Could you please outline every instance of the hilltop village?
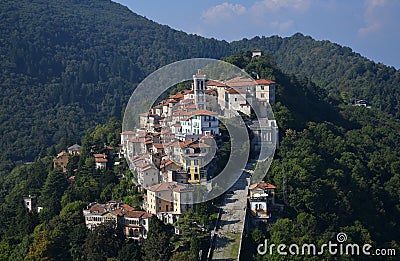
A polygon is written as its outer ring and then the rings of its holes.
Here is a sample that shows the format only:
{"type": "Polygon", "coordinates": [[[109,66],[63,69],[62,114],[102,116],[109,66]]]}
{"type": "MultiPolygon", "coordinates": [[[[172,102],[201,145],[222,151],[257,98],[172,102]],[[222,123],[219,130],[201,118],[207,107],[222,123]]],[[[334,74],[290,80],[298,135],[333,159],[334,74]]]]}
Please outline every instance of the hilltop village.
{"type": "MultiPolygon", "coordinates": [[[[245,120],[247,130],[251,135],[251,151],[257,151],[264,142],[278,147],[278,127],[274,119],[268,119],[266,114],[262,114],[260,118],[256,118],[253,108],[257,108],[261,112],[267,111],[267,105],[275,103],[276,82],[265,79],[234,78],[227,81],[207,80],[207,76],[198,71],[193,77],[191,88],[179,91],[151,107],[149,111],[138,115],[138,128],[120,133],[121,144],[119,149],[111,147],[105,144],[100,153],[98,148],[92,147],[91,151],[95,169],[101,170],[120,163],[111,158],[126,159],[132,172],[137,191],[143,194],[142,208],[138,210],[122,202],[114,201],[103,203],[91,202],[83,211],[86,227],[92,229],[106,221],[110,221],[121,226],[126,237],[140,242],[147,237],[151,217],[156,217],[167,224],[175,224],[181,215],[191,210],[195,210],[195,201],[194,184],[204,184],[209,188],[212,184],[212,178],[218,174],[218,148],[226,138],[221,126],[221,118],[229,119],[239,115],[245,120]],[[261,126],[259,121],[264,121],[265,125],[261,126]]],[[[264,182],[249,185],[248,200],[249,212],[255,220],[268,220],[271,216],[271,209],[279,207],[275,202],[275,186],[264,182]]],[[[58,153],[53,162],[54,168],[61,168],[65,174],[68,162],[71,157],[80,155],[81,146],[75,143],[65,151],[58,153]]],[[[27,208],[31,211],[41,211],[35,196],[24,197],[27,208]]],[[[67,180],[72,183],[74,175],[67,180]]]]}
{"type": "MultiPolygon", "coordinates": [[[[151,108],[149,112],[139,115],[139,128],[134,131],[126,131],[121,133],[121,139],[122,151],[134,171],[135,183],[147,192],[143,206],[147,212],[155,215],[165,222],[173,224],[181,214],[192,208],[194,199],[193,190],[193,184],[206,183],[214,176],[212,165],[215,150],[221,135],[218,114],[228,118],[233,116],[233,112],[249,116],[253,113],[252,108],[257,106],[266,108],[267,104],[275,102],[275,94],[276,82],[264,79],[253,80],[246,78],[234,78],[225,82],[213,80],[206,81],[206,75],[199,73],[193,75],[192,89],[181,91],[160,102],[151,108]],[[218,113],[207,106],[213,102],[217,102],[218,113]]],[[[275,121],[264,118],[267,123],[267,128],[261,130],[259,126],[250,120],[247,121],[249,130],[252,131],[253,137],[252,144],[259,144],[261,141],[278,145],[278,128],[275,121]]]]}

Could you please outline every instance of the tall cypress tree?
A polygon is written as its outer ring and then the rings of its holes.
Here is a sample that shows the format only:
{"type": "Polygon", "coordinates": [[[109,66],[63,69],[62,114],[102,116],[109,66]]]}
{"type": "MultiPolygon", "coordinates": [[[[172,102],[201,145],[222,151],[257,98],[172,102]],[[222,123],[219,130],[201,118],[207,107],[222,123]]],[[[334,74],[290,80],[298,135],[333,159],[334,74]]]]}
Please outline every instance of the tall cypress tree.
{"type": "Polygon", "coordinates": [[[142,248],[144,255],[143,260],[148,261],[169,260],[171,253],[170,239],[172,235],[167,226],[161,221],[157,217],[153,217],[150,223],[148,236],[144,243],[142,248]]]}

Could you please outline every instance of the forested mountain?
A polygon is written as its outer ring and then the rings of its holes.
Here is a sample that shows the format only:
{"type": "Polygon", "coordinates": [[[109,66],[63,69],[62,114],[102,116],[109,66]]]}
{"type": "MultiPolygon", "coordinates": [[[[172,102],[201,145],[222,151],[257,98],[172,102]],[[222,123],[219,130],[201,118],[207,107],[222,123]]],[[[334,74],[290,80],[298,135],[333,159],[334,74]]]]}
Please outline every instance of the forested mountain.
{"type": "MultiPolygon", "coordinates": [[[[244,238],[242,260],[287,260],[288,256],[276,255],[257,255],[256,248],[266,238],[276,244],[284,243],[289,244],[315,243],[320,245],[334,240],[338,232],[347,233],[349,243],[371,244],[374,248],[389,248],[399,250],[400,193],[398,189],[400,183],[400,124],[390,115],[376,109],[337,104],[327,97],[327,93],[309,80],[283,73],[269,56],[252,59],[250,52],[241,52],[224,59],[250,72],[254,72],[263,77],[273,78],[279,83],[276,94],[277,102],[273,107],[280,128],[281,142],[265,180],[276,185],[276,201],[285,204],[284,210],[276,221],[262,225],[244,238]]],[[[18,166],[7,175],[0,176],[0,260],[107,260],[198,260],[192,255],[199,252],[199,244],[192,244],[193,238],[204,237],[208,247],[209,232],[192,224],[207,224],[213,212],[210,201],[197,209],[196,216],[191,212],[180,219],[180,228],[186,228],[180,236],[172,236],[168,227],[164,227],[160,221],[153,220],[148,237],[142,246],[122,238],[119,233],[107,226],[90,231],[85,228],[82,210],[89,202],[104,202],[110,200],[122,200],[139,209],[141,196],[133,187],[132,178],[124,159],[114,159],[121,164],[109,164],[107,168],[100,170],[95,168],[91,150],[97,153],[111,153],[104,144],[115,146],[119,144],[120,121],[113,119],[107,123],[91,129],[79,142],[82,146],[81,155],[72,157],[67,166],[67,173],[61,173],[61,169],[53,168],[52,157],[46,157],[36,160],[33,164],[18,166]],[[26,211],[22,197],[30,194],[36,194],[43,209],[40,213],[26,211]],[[66,183],[71,174],[75,177],[73,183],[66,183]],[[174,253],[170,258],[172,248],[174,253]]],[[[345,256],[344,260],[358,260],[356,256],[345,256]]],[[[311,260],[320,260],[321,256],[306,256],[311,260]]],[[[326,253],[322,258],[327,261],[333,258],[326,253]]],[[[292,260],[303,260],[303,256],[293,256],[292,260]]]]}
{"type": "MultiPolygon", "coordinates": [[[[350,48],[344,47],[325,41],[317,41],[299,34],[286,38],[274,37],[261,37],[229,43],[187,34],[158,24],[132,12],[122,5],[104,0],[31,0],[12,1],[5,0],[0,2],[0,148],[0,170],[10,169],[17,162],[30,161],[39,156],[52,155],[57,151],[79,140],[87,128],[106,122],[111,117],[121,118],[130,94],[137,84],[147,75],[161,66],[181,59],[199,57],[222,58],[242,50],[257,48],[270,53],[283,72],[297,74],[299,80],[320,86],[337,103],[347,103],[354,97],[367,99],[372,105],[399,117],[399,72],[392,68],[372,62],[352,52],[350,48]]],[[[305,113],[313,111],[310,107],[305,113]]]]}
{"type": "Polygon", "coordinates": [[[382,64],[377,64],[354,52],[348,47],[343,47],[329,41],[317,41],[310,37],[298,33],[290,37],[283,38],[278,36],[266,37],[256,37],[250,40],[245,39],[231,43],[231,48],[235,51],[257,48],[271,53],[278,65],[284,72],[296,75],[302,77],[307,77],[321,87],[329,91],[329,95],[345,103],[353,103],[355,98],[360,99],[366,99],[371,105],[394,115],[399,119],[400,113],[400,71],[382,64]]]}
{"type": "MultiPolygon", "coordinates": [[[[382,112],[377,108],[368,108],[341,104],[337,105],[335,100],[327,98],[327,92],[309,80],[286,74],[279,69],[271,58],[265,57],[251,59],[251,52],[242,52],[225,59],[249,72],[256,72],[260,77],[274,78],[279,84],[276,93],[277,103],[272,107],[280,129],[280,146],[277,150],[272,165],[265,178],[268,182],[277,185],[276,195],[279,202],[285,203],[285,213],[278,218],[276,223],[261,226],[246,237],[243,260],[287,260],[288,256],[275,254],[262,256],[257,254],[256,247],[268,239],[268,245],[284,243],[288,245],[315,242],[327,242],[335,238],[337,233],[342,232],[347,234],[349,242],[361,244],[371,243],[375,248],[393,248],[398,252],[400,239],[397,227],[400,216],[400,194],[398,188],[400,184],[400,124],[393,115],[382,112]]],[[[291,256],[288,260],[303,260],[304,256],[291,256]]],[[[307,256],[307,260],[320,260],[321,257],[307,256]]],[[[333,256],[325,255],[324,260],[330,260],[333,256]]],[[[347,260],[359,260],[354,255],[347,260]]]]}
{"type": "Polygon", "coordinates": [[[98,123],[103,123],[112,116],[120,118],[131,93],[136,85],[147,75],[161,66],[182,59],[196,57],[220,58],[228,53],[229,43],[187,34],[155,23],[129,11],[127,7],[105,0],[33,0],[12,1],[6,0],[0,2],[0,145],[1,152],[0,159],[4,169],[6,160],[18,160],[29,161],[38,155],[47,155],[46,148],[52,145],[58,145],[58,149],[79,139],[83,130],[98,123]]]}

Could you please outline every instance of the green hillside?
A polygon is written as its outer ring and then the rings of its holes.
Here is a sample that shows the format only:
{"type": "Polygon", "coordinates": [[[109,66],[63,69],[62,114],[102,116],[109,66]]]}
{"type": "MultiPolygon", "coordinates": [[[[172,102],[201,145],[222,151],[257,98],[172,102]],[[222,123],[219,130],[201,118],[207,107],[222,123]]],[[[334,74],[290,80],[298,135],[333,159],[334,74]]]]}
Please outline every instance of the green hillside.
{"type": "Polygon", "coordinates": [[[187,34],[155,23],[130,11],[124,6],[105,0],[58,0],[52,1],[36,0],[8,1],[0,1],[0,147],[3,152],[0,157],[4,169],[6,160],[19,161],[29,161],[47,154],[46,148],[57,144],[57,150],[78,140],[84,130],[97,124],[106,122],[112,115],[120,118],[131,93],[136,85],[147,75],[158,68],[171,62],[192,57],[204,57],[219,58],[226,55],[229,49],[229,43],[187,34]]]}
{"type": "MultiPolygon", "coordinates": [[[[392,115],[381,112],[375,108],[371,109],[346,105],[336,105],[336,101],[328,98],[326,92],[313,83],[282,72],[268,56],[252,60],[250,52],[242,52],[224,59],[244,68],[248,73],[255,72],[261,76],[275,79],[278,83],[276,98],[278,102],[272,107],[280,127],[281,142],[265,180],[277,185],[276,196],[277,203],[284,203],[285,207],[276,222],[263,225],[244,237],[243,260],[287,260],[287,256],[258,256],[255,248],[267,238],[274,243],[298,244],[314,242],[320,244],[335,240],[337,232],[347,233],[349,243],[370,244],[375,248],[390,248],[399,251],[398,222],[400,218],[400,196],[398,188],[400,184],[400,136],[397,131],[400,125],[392,115]]],[[[192,249],[192,239],[203,238],[205,252],[208,245],[207,231],[203,233],[198,232],[193,223],[209,224],[212,207],[205,205],[199,206],[197,215],[191,213],[180,220],[188,227],[181,236],[170,236],[170,228],[163,226],[161,222],[151,225],[152,233],[142,246],[122,238],[115,231],[106,226],[90,231],[85,228],[81,210],[90,202],[104,202],[110,200],[122,200],[139,209],[142,196],[135,190],[124,159],[116,159],[120,165],[109,164],[104,170],[96,170],[91,152],[95,143],[95,152],[112,154],[103,144],[118,146],[121,123],[114,119],[89,131],[79,142],[83,147],[82,154],[68,162],[66,176],[52,168],[52,157],[44,157],[29,165],[18,166],[7,175],[0,177],[0,260],[106,260],[106,258],[121,260],[198,260],[189,254],[198,253],[199,245],[192,249]],[[39,196],[39,205],[45,207],[39,214],[26,212],[22,196],[32,194],[39,196]],[[74,182],[68,185],[67,178],[74,174],[74,182]],[[170,259],[170,249],[176,250],[170,259]]],[[[321,256],[307,258],[320,261],[321,256]]],[[[329,260],[333,257],[325,254],[324,259],[329,260]]],[[[300,256],[294,260],[303,260],[300,256]]]]}
{"type": "Polygon", "coordinates": [[[370,60],[354,52],[348,47],[344,47],[329,41],[317,41],[310,37],[298,33],[290,37],[283,38],[278,36],[266,37],[256,37],[250,40],[246,39],[231,43],[232,49],[236,51],[244,49],[250,50],[256,48],[266,51],[271,53],[278,65],[284,72],[302,77],[307,77],[321,87],[328,90],[330,96],[340,100],[346,104],[353,102],[355,98],[360,99],[366,99],[369,104],[386,112],[390,113],[399,118],[400,114],[400,71],[382,64],[377,64],[370,60]]]}
{"type": "MultiPolygon", "coordinates": [[[[275,36],[250,39],[229,43],[187,34],[156,23],[132,12],[122,5],[104,0],[60,1],[29,0],[15,1],[5,0],[0,2],[0,147],[0,170],[9,170],[17,163],[31,161],[38,157],[50,155],[70,144],[77,142],[87,129],[106,122],[110,117],[121,118],[124,108],[133,89],[147,75],[161,66],[181,59],[199,57],[222,58],[242,50],[257,48],[270,53],[283,72],[297,75],[298,81],[310,86],[317,84],[326,104],[328,98],[335,103],[349,103],[354,97],[367,99],[371,105],[398,117],[400,112],[399,101],[399,71],[381,64],[376,64],[352,52],[350,48],[337,45],[327,41],[316,41],[300,34],[285,38],[275,36]]],[[[296,110],[299,115],[313,113],[315,104],[305,105],[299,101],[296,110]]]]}
{"type": "MultiPolygon", "coordinates": [[[[324,243],[335,239],[337,232],[347,233],[349,243],[370,244],[375,248],[391,248],[399,251],[399,236],[396,228],[400,217],[400,194],[398,188],[400,184],[400,124],[392,115],[382,112],[376,108],[368,108],[339,104],[335,100],[326,98],[328,93],[310,81],[298,79],[295,75],[287,75],[274,65],[274,61],[267,57],[252,59],[250,52],[243,52],[225,59],[244,68],[249,72],[254,72],[261,76],[275,79],[279,84],[276,95],[277,104],[273,105],[274,113],[280,127],[281,143],[275,154],[274,160],[265,178],[268,182],[277,185],[276,195],[279,202],[284,203],[285,211],[281,214],[276,223],[263,225],[245,237],[244,260],[287,260],[287,256],[276,254],[263,256],[257,255],[256,247],[267,238],[269,244],[281,244],[324,243]]],[[[325,252],[324,258],[329,261],[332,257],[325,252]]],[[[292,260],[304,260],[300,255],[292,260]]],[[[322,257],[307,257],[314,261],[322,257]]]]}

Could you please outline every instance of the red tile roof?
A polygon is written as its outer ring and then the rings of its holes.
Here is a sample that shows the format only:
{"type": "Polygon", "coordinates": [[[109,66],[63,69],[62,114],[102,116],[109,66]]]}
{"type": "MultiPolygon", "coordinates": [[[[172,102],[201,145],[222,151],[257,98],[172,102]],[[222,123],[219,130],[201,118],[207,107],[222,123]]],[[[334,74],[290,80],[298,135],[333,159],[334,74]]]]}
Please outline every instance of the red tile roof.
{"type": "Polygon", "coordinates": [[[128,218],[151,218],[152,214],[147,213],[143,211],[137,211],[132,207],[126,204],[122,203],[111,203],[109,202],[105,204],[95,204],[88,209],[92,213],[98,213],[100,214],[105,213],[108,211],[113,214],[122,217],[122,216],[128,218]]]}
{"type": "Polygon", "coordinates": [[[256,83],[252,78],[244,77],[238,77],[231,79],[227,81],[226,80],[226,85],[232,87],[243,87],[252,86],[256,84],[256,83]]]}
{"type": "Polygon", "coordinates": [[[262,85],[276,84],[275,82],[267,79],[260,79],[255,81],[257,82],[255,83],[262,85]]]}
{"type": "Polygon", "coordinates": [[[227,85],[219,81],[211,80],[207,82],[206,85],[209,86],[225,87],[227,85]]]}
{"type": "Polygon", "coordinates": [[[160,166],[161,169],[174,163],[172,160],[169,159],[167,160],[162,164],[160,166]]]}
{"type": "Polygon", "coordinates": [[[154,166],[152,165],[147,165],[145,166],[142,168],[141,167],[141,171],[145,171],[151,169],[159,170],[154,166]]]}
{"type": "Polygon", "coordinates": [[[181,100],[181,104],[188,103],[193,103],[194,101],[194,99],[183,99],[185,100],[181,100]]]}
{"type": "Polygon", "coordinates": [[[274,189],[277,187],[272,184],[264,182],[258,182],[260,183],[255,183],[250,185],[249,188],[250,190],[251,188],[251,190],[256,188],[263,189],[274,189]]]}
{"type": "Polygon", "coordinates": [[[103,158],[95,158],[95,162],[98,163],[106,163],[109,161],[107,159],[103,158]]]}
{"type": "Polygon", "coordinates": [[[153,146],[157,149],[163,149],[164,148],[163,144],[157,143],[153,143],[153,146]]]}
{"type": "Polygon", "coordinates": [[[93,157],[98,158],[106,158],[107,156],[107,155],[103,153],[104,154],[93,154],[93,157]]]}
{"type": "Polygon", "coordinates": [[[190,93],[192,90],[185,90],[181,92],[183,95],[190,93]]]}
{"type": "Polygon", "coordinates": [[[175,103],[179,102],[173,99],[169,99],[171,100],[168,100],[162,104],[165,106],[169,105],[171,103],[175,103]]]}
{"type": "Polygon", "coordinates": [[[190,116],[205,116],[218,115],[218,113],[212,111],[206,110],[196,110],[188,112],[190,116]]]}
{"type": "Polygon", "coordinates": [[[177,192],[185,191],[186,190],[193,191],[193,189],[190,185],[182,184],[174,181],[172,182],[165,182],[151,186],[152,187],[147,188],[148,191],[156,192],[159,191],[167,191],[171,190],[177,192]]]}
{"type": "Polygon", "coordinates": [[[176,99],[181,100],[185,97],[184,96],[182,93],[178,93],[174,95],[172,95],[168,96],[172,99],[176,99]]]}
{"type": "Polygon", "coordinates": [[[57,154],[57,158],[64,156],[68,156],[69,154],[65,151],[64,150],[62,151],[61,152],[57,154]]]}
{"type": "Polygon", "coordinates": [[[142,211],[129,211],[123,214],[123,216],[127,218],[151,218],[152,216],[152,215],[146,212],[142,211]]]}
{"type": "Polygon", "coordinates": [[[241,89],[227,88],[227,92],[230,94],[245,94],[246,92],[246,90],[241,89]]]}

